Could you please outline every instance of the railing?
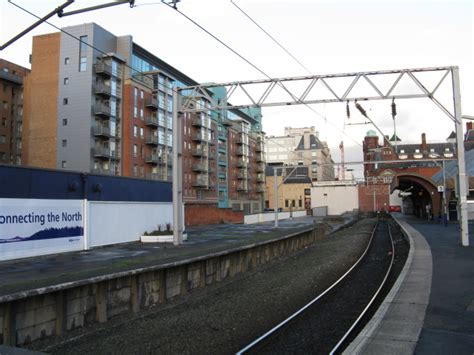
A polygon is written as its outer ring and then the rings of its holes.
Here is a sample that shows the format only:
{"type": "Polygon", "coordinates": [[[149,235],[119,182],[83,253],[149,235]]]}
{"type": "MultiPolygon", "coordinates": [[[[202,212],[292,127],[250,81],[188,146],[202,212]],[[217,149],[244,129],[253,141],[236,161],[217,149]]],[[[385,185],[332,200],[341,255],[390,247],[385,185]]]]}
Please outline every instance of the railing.
{"type": "Polygon", "coordinates": [[[103,62],[99,62],[95,64],[95,73],[98,74],[102,74],[107,76],[111,76],[112,74],[112,67],[109,65],[103,62]]]}
{"type": "Polygon", "coordinates": [[[111,137],[111,130],[108,126],[96,125],[97,126],[93,126],[93,134],[94,136],[98,136],[111,137]]]}
{"type": "Polygon", "coordinates": [[[110,96],[111,94],[111,88],[110,86],[103,83],[97,83],[95,87],[95,93],[99,95],[110,96]]]}
{"type": "Polygon", "coordinates": [[[158,123],[158,117],[156,115],[152,115],[145,118],[145,125],[150,126],[156,126],[156,128],[159,124],[158,123]]]}
{"type": "Polygon", "coordinates": [[[193,170],[194,171],[207,172],[208,170],[207,164],[199,163],[197,164],[193,164],[192,168],[193,170]]]}
{"type": "Polygon", "coordinates": [[[158,136],[151,135],[147,135],[145,141],[146,144],[154,145],[158,145],[158,136]]]}
{"type": "Polygon", "coordinates": [[[107,117],[111,115],[111,108],[108,106],[103,104],[97,103],[94,106],[94,114],[97,115],[103,116],[107,116],[107,117]]]}

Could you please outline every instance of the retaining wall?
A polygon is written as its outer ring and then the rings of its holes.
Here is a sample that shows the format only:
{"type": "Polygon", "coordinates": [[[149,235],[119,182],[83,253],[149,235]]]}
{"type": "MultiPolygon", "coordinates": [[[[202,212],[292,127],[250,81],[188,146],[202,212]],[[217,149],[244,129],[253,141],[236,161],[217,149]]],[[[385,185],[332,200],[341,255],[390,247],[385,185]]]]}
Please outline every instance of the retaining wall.
{"type": "Polygon", "coordinates": [[[123,272],[14,294],[0,297],[0,344],[22,346],[37,340],[58,335],[68,331],[95,323],[103,323],[116,316],[136,314],[142,309],[163,303],[199,288],[216,283],[265,264],[270,261],[295,252],[323,237],[325,232],[321,225],[314,228],[285,237],[213,254],[168,264],[123,272]]]}

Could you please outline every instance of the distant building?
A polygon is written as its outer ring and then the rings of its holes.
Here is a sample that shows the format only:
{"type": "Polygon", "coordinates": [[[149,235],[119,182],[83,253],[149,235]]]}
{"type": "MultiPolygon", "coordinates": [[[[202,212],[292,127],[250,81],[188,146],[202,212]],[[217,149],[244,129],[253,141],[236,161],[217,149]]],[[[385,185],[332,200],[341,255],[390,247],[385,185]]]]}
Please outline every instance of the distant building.
{"type": "Polygon", "coordinates": [[[310,127],[298,128],[285,127],[284,136],[272,136],[266,137],[266,152],[267,164],[272,165],[305,166],[309,167],[308,175],[312,181],[326,181],[335,180],[334,164],[327,143],[319,139],[319,135],[314,126],[310,127]]]}
{"type": "Polygon", "coordinates": [[[435,217],[442,214],[442,195],[439,191],[443,188],[431,177],[443,169],[442,159],[456,159],[455,135],[451,133],[447,138],[446,142],[428,143],[425,134],[421,134],[421,142],[414,144],[405,144],[397,137],[393,137],[389,141],[388,136],[384,137],[384,142],[380,145],[379,138],[375,131],[368,131],[363,141],[364,171],[366,186],[359,189],[360,205],[361,211],[386,210],[390,209],[388,194],[394,191],[405,193],[403,211],[408,214],[414,214],[421,217],[427,217],[428,212],[435,217]],[[395,163],[383,163],[383,161],[395,161],[395,163]],[[367,164],[373,160],[375,164],[367,164]]]}
{"type": "MultiPolygon", "coordinates": [[[[83,42],[61,32],[33,37],[32,71],[25,81],[25,148],[23,154],[25,164],[40,167],[74,170],[100,174],[118,175],[165,181],[172,181],[173,116],[173,88],[194,85],[198,83],[134,42],[131,36],[116,36],[94,23],[64,28],[68,32],[83,42]]],[[[181,133],[183,148],[183,196],[186,224],[216,223],[224,221],[242,222],[244,213],[260,212],[263,207],[264,159],[260,109],[236,110],[218,112],[212,111],[210,99],[201,96],[192,98],[200,112],[182,114],[183,129],[181,133]]],[[[225,89],[217,88],[209,91],[213,100],[226,99],[225,89]]]]}
{"type": "Polygon", "coordinates": [[[266,171],[266,185],[265,208],[274,210],[275,206],[275,191],[274,186],[275,178],[273,169],[277,168],[278,200],[278,208],[284,211],[309,210],[311,209],[311,180],[308,175],[308,167],[303,167],[297,166],[293,167],[275,167],[267,166],[266,171]]]}
{"type": "Polygon", "coordinates": [[[29,71],[28,69],[0,58],[0,120],[0,164],[10,164],[21,165],[23,120],[23,79],[29,71]]]}

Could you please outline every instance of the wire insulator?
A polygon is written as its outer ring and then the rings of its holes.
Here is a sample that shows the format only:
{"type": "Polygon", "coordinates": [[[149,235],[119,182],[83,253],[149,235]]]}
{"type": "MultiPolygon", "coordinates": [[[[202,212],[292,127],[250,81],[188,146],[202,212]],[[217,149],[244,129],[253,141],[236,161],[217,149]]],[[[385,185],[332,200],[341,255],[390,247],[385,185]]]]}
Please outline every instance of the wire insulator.
{"type": "Polygon", "coordinates": [[[348,119],[350,119],[350,112],[349,101],[347,101],[346,106],[346,114],[348,119]]]}
{"type": "Polygon", "coordinates": [[[395,117],[397,114],[396,109],[396,105],[394,101],[394,98],[391,105],[392,118],[396,118],[395,117]]]}
{"type": "Polygon", "coordinates": [[[358,103],[356,101],[355,105],[356,107],[360,112],[363,116],[368,118],[367,114],[363,107],[358,103]]]}

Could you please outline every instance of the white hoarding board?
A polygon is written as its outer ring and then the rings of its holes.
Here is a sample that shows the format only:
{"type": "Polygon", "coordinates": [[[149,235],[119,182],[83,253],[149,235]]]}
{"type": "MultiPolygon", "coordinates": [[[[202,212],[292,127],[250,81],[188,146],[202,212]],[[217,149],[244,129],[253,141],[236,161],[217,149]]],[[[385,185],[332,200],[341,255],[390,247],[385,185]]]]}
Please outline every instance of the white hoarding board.
{"type": "Polygon", "coordinates": [[[5,260],[72,251],[81,250],[83,246],[84,217],[82,200],[54,200],[32,199],[0,199],[0,260],[5,260]]]}

